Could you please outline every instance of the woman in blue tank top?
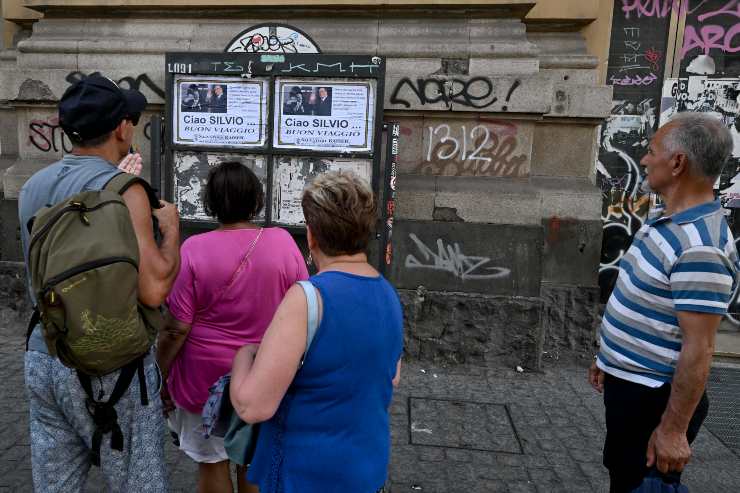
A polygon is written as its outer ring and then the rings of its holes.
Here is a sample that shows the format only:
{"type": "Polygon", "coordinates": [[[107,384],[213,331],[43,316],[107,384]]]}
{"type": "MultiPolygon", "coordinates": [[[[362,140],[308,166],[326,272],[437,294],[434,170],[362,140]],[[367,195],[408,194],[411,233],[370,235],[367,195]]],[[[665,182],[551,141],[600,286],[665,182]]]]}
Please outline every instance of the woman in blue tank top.
{"type": "Polygon", "coordinates": [[[390,450],[389,408],[394,385],[398,384],[403,343],[402,309],[396,291],[368,262],[365,252],[376,217],[375,199],[368,185],[352,173],[334,172],[320,176],[305,190],[302,201],[309,249],[319,272],[309,280],[318,291],[319,325],[307,351],[308,302],[303,290],[298,284],[290,288],[275,315],[260,346],[248,345],[240,350],[234,361],[230,391],[232,403],[243,420],[252,423],[262,422],[256,449],[249,471],[249,481],[259,485],[261,493],[376,493],[386,481],[390,450]]]}

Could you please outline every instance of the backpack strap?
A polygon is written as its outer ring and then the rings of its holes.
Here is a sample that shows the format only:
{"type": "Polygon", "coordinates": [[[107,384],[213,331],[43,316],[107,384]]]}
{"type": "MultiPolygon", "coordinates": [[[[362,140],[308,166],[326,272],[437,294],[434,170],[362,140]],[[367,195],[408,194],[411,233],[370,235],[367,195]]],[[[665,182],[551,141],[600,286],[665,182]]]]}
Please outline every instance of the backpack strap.
{"type": "Polygon", "coordinates": [[[34,329],[39,323],[41,319],[41,315],[38,306],[34,306],[33,312],[28,325],[26,336],[26,351],[28,351],[30,338],[34,329]]]}
{"type": "Polygon", "coordinates": [[[306,296],[308,307],[307,339],[305,351],[301,359],[300,365],[302,367],[319,325],[319,315],[318,294],[315,286],[309,281],[298,281],[298,283],[302,288],[306,296]]]}
{"type": "Polygon", "coordinates": [[[144,187],[150,202],[151,207],[155,209],[161,207],[155,191],[147,181],[138,176],[123,172],[121,172],[112,177],[103,187],[104,190],[112,191],[121,195],[133,185],[138,183],[144,187]]]}
{"type": "Polygon", "coordinates": [[[148,400],[145,380],[143,362],[148,352],[120,369],[120,373],[110,397],[106,402],[97,401],[93,395],[92,385],[90,376],[78,370],[77,375],[81,385],[87,396],[85,401],[87,409],[92,417],[95,426],[91,444],[90,459],[93,465],[100,467],[100,451],[103,435],[111,432],[111,448],[122,452],[124,441],[123,434],[119,424],[115,405],[128,389],[135,374],[139,373],[140,393],[142,405],[148,405],[148,400]]]}

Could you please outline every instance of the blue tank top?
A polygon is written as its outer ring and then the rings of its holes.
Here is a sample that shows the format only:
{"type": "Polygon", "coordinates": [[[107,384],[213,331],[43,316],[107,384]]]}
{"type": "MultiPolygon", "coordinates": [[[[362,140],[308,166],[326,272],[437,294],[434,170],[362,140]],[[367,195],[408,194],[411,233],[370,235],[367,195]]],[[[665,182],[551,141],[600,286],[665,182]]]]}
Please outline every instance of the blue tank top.
{"type": "MultiPolygon", "coordinates": [[[[27,226],[30,219],[42,208],[48,205],[54,205],[77,193],[102,189],[113,177],[121,172],[117,167],[97,156],[82,156],[67,154],[63,159],[52,164],[36,173],[24,184],[19,194],[18,204],[22,246],[26,265],[27,284],[31,301],[35,305],[35,295],[31,286],[30,275],[28,268],[28,262],[29,234],[27,226]]],[[[39,326],[33,332],[29,341],[29,349],[44,352],[48,351],[39,326]]]]}
{"type": "Polygon", "coordinates": [[[393,391],[392,382],[403,347],[403,321],[400,301],[393,287],[381,276],[373,278],[338,272],[325,272],[310,279],[320,293],[323,304],[323,316],[303,365],[299,370],[273,418],[262,424],[254,457],[248,473],[249,481],[259,485],[261,493],[374,493],[385,484],[390,451],[389,408],[393,391]]]}

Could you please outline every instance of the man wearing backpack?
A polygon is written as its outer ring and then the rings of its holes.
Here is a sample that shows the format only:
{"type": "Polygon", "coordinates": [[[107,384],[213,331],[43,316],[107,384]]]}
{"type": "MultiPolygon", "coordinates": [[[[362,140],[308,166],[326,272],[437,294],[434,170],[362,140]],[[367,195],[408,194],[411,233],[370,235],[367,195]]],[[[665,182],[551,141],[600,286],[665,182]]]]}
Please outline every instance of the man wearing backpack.
{"type": "Polygon", "coordinates": [[[34,489],[38,492],[81,492],[91,465],[100,465],[108,491],[168,491],[164,458],[164,430],[159,393],[161,378],[150,349],[157,330],[158,307],[164,300],[179,270],[179,219],[174,205],[156,201],[145,181],[123,173],[115,165],[129,153],[135,127],[147,101],[139,91],[123,90],[106,77],[91,76],[70,86],[59,102],[59,122],[74,145],[72,153],[32,176],[19,193],[19,213],[30,294],[38,309],[30,327],[25,363],[25,381],[30,404],[30,428],[34,489]],[[155,241],[152,215],[156,218],[162,242],[155,241]]]}

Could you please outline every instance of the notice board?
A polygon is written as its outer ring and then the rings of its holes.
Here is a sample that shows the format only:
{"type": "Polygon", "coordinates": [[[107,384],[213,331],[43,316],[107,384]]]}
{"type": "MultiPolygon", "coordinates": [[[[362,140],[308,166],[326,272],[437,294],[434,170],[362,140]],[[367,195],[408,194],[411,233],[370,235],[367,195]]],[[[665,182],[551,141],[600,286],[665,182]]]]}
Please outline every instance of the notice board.
{"type": "Polygon", "coordinates": [[[302,191],[311,180],[322,173],[335,170],[351,170],[370,183],[380,202],[380,182],[383,86],[385,75],[385,61],[382,57],[359,55],[286,54],[236,53],[167,53],[166,58],[166,127],[169,131],[165,138],[164,181],[165,198],[177,206],[182,222],[187,226],[212,227],[217,223],[204,212],[203,191],[209,170],[222,161],[238,161],[253,170],[263,184],[266,196],[264,212],[256,220],[266,226],[282,226],[294,232],[304,231],[305,225],[300,203],[302,191]]]}

